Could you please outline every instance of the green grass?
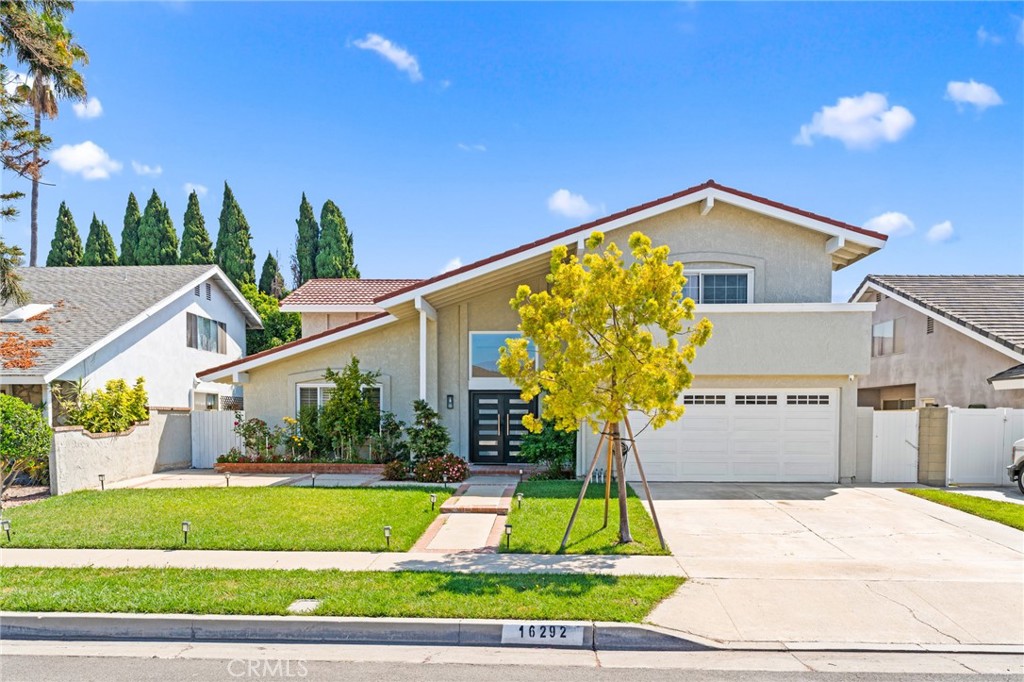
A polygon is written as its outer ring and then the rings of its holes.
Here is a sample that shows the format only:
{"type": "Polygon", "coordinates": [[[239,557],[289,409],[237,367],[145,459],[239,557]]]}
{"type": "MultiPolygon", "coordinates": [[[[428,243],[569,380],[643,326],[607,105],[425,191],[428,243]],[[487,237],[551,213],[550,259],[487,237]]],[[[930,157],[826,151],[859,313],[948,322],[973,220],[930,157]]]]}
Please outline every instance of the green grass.
{"type": "Polygon", "coordinates": [[[12,542],[0,535],[0,546],[43,548],[183,548],[182,521],[191,521],[187,549],[250,550],[378,551],[385,548],[383,526],[392,525],[391,550],[407,552],[436,516],[441,503],[450,495],[442,488],[309,488],[269,487],[265,488],[212,488],[91,491],[77,492],[14,508],[4,515],[12,521],[12,542]],[[429,493],[438,494],[437,509],[431,511],[429,493]]]}
{"type": "Polygon", "coordinates": [[[987,499],[969,495],[933,489],[913,488],[914,489],[899,489],[905,493],[1018,529],[1024,531],[1024,505],[987,499]]]}
{"type": "Polygon", "coordinates": [[[356,572],[289,570],[34,568],[0,568],[0,609],[10,611],[172,613],[250,615],[287,615],[287,606],[298,598],[315,598],[323,601],[313,615],[363,617],[488,618],[640,622],[656,604],[674,592],[685,579],[673,577],[562,575],[466,574],[419,572],[356,572]]]}
{"type": "MultiPolygon", "coordinates": [[[[502,552],[552,554],[557,552],[582,484],[577,481],[530,481],[519,484],[517,491],[525,495],[521,510],[514,498],[508,522],[513,528],[510,550],[506,550],[504,538],[501,545],[502,552]]],[[[617,488],[613,483],[608,525],[603,529],[604,499],[604,484],[590,484],[565,551],[568,554],[669,554],[661,549],[652,520],[633,490],[627,485],[629,519],[634,542],[624,545],[618,543],[619,516],[618,511],[617,488]]]]}

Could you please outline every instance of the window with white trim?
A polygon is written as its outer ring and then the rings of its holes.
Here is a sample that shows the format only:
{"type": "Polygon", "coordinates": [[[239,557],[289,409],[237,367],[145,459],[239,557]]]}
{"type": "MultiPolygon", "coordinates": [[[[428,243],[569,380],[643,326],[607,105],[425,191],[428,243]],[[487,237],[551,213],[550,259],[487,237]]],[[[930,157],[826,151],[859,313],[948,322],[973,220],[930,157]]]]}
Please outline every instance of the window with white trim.
{"type": "MultiPolygon", "coordinates": [[[[335,389],[335,385],[330,383],[305,383],[296,385],[296,413],[300,412],[304,407],[314,407],[321,409],[326,405],[335,389]]],[[[378,413],[382,408],[382,388],[380,384],[364,387],[363,392],[372,404],[376,406],[378,413]]]]}
{"type": "Polygon", "coordinates": [[[743,304],[751,302],[752,273],[748,271],[725,270],[721,271],[705,271],[685,270],[684,275],[688,278],[683,290],[684,297],[689,297],[697,304],[743,304]]]}
{"type": "MultiPolygon", "coordinates": [[[[500,354],[500,348],[506,345],[507,340],[521,337],[520,332],[470,332],[470,379],[506,379],[498,369],[497,365],[500,354]]],[[[531,355],[536,361],[536,348],[531,340],[527,345],[531,355]]]]}
{"type": "Polygon", "coordinates": [[[876,357],[904,353],[904,324],[905,320],[903,317],[874,324],[872,328],[872,356],[876,357]]]}
{"type": "Polygon", "coordinates": [[[227,340],[226,323],[214,320],[187,312],[186,322],[187,320],[186,342],[188,347],[205,351],[223,354],[227,353],[227,340]]]}

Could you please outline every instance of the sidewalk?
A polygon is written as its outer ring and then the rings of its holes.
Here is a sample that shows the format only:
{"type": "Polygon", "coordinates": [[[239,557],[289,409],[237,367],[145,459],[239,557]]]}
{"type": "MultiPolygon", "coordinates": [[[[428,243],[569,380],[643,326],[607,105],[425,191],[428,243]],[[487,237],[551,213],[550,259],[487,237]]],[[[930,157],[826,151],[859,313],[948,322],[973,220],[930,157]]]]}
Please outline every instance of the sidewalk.
{"type": "Polygon", "coordinates": [[[265,551],[173,550],[51,549],[33,549],[12,548],[0,550],[0,566],[139,568],[291,569],[359,571],[431,571],[471,573],[564,573],[573,574],[686,576],[675,557],[667,556],[544,555],[461,552],[442,553],[434,552],[383,553],[369,552],[287,552],[265,551]]]}

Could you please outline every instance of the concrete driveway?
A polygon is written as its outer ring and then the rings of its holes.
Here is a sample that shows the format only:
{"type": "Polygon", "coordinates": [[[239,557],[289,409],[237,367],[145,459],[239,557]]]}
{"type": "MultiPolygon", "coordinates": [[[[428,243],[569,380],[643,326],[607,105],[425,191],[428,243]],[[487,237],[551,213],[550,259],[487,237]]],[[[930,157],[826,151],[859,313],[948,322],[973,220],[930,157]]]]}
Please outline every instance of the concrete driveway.
{"type": "Polygon", "coordinates": [[[1024,533],[887,488],[805,484],[652,484],[652,492],[667,542],[691,580],[674,596],[655,609],[649,620],[654,624],[724,643],[854,646],[858,644],[891,645],[900,648],[1014,645],[1024,648],[1024,533]]]}

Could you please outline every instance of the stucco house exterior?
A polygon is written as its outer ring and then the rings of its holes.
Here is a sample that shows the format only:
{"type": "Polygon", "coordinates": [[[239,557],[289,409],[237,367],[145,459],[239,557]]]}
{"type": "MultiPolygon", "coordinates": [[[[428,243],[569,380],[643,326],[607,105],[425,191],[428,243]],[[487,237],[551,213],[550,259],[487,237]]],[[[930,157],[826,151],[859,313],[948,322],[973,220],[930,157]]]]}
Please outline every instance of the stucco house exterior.
{"type": "Polygon", "coordinates": [[[0,392],[15,395],[52,413],[50,385],[84,379],[89,390],[101,389],[109,379],[124,379],[130,384],[144,376],[151,407],[217,409],[223,404],[232,404],[241,394],[239,387],[197,380],[196,373],[210,364],[238,359],[245,355],[245,330],[263,328],[259,316],[221,270],[213,265],[183,265],[179,266],[127,266],[20,269],[19,274],[31,302],[22,307],[11,301],[0,309],[0,392]]]}
{"type": "MultiPolygon", "coordinates": [[[[536,407],[522,402],[515,387],[496,371],[497,349],[517,333],[518,316],[508,304],[519,284],[543,289],[552,247],[561,244],[578,253],[590,232],[600,230],[623,247],[630,233],[639,229],[686,266],[687,292],[697,303],[697,312],[715,323],[714,336],[692,367],[697,379],[683,398],[688,410],[681,422],[637,435],[648,476],[655,480],[737,481],[832,481],[870,478],[870,462],[856,461],[856,377],[870,368],[869,335],[873,303],[831,303],[832,273],[884,247],[886,236],[709,181],[702,184],[511,249],[438,276],[400,286],[375,297],[367,316],[279,347],[201,371],[199,379],[245,386],[246,414],[275,423],[304,405],[322,402],[324,369],[340,367],[357,355],[363,368],[380,371],[380,407],[410,422],[412,401],[421,397],[438,409],[451,435],[453,452],[477,464],[514,464],[523,430],[519,418],[536,407]]],[[[594,443],[593,433],[580,434],[580,464],[594,443]]],[[[341,301],[348,284],[331,284],[341,301]]]]}
{"type": "Polygon", "coordinates": [[[981,275],[959,276],[923,275],[868,275],[850,301],[876,303],[871,330],[872,348],[871,371],[858,379],[858,404],[879,409],[906,409],[929,406],[1024,408],[1024,275],[981,275]]]}

